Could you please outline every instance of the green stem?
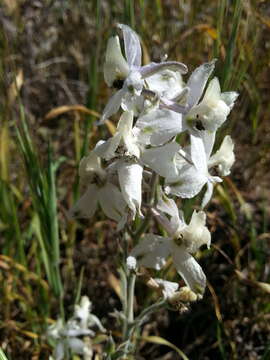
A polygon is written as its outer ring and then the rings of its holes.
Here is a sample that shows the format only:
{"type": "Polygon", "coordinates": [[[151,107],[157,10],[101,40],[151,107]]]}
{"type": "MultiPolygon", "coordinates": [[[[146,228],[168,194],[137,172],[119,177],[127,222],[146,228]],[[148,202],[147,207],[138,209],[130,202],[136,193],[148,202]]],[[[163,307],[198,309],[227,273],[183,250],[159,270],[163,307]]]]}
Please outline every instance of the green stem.
{"type": "MultiPolygon", "coordinates": [[[[121,268],[120,272],[121,282],[121,292],[123,312],[126,317],[127,311],[127,299],[128,295],[127,288],[127,280],[126,271],[121,268]]],[[[128,325],[126,319],[123,323],[122,333],[123,339],[126,337],[127,329],[128,325]]]]}
{"type": "MultiPolygon", "coordinates": [[[[123,310],[125,317],[123,325],[123,340],[125,343],[124,350],[124,354],[128,355],[129,351],[129,347],[131,343],[131,338],[135,330],[140,324],[144,316],[148,313],[148,309],[145,309],[134,323],[134,293],[135,289],[136,275],[134,271],[126,269],[126,271],[121,272],[122,278],[123,306],[123,310]]],[[[158,174],[153,173],[151,178],[150,185],[150,190],[148,194],[147,200],[149,208],[148,212],[144,220],[138,229],[132,237],[134,244],[140,239],[141,235],[145,232],[149,225],[151,220],[151,215],[150,208],[154,205],[155,201],[155,197],[156,189],[158,181],[158,174]]],[[[127,250],[127,241],[128,229],[124,234],[123,238],[124,254],[124,262],[125,264],[128,253],[127,250]]],[[[156,304],[148,308],[151,313],[152,310],[157,308],[156,304]]],[[[157,306],[160,306],[159,302],[157,306]]]]}
{"type": "Polygon", "coordinates": [[[127,312],[127,319],[129,324],[133,322],[134,318],[134,293],[135,289],[136,275],[135,273],[131,273],[129,277],[128,297],[127,312]]]}

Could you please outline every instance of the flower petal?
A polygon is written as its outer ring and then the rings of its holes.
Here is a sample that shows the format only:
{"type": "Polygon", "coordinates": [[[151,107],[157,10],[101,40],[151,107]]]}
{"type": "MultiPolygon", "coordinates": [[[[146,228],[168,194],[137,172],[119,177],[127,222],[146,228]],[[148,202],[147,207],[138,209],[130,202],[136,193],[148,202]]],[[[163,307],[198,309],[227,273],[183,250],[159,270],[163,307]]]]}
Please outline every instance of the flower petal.
{"type": "Polygon", "coordinates": [[[231,110],[234,105],[235,102],[239,95],[237,92],[225,92],[221,94],[221,98],[226,104],[230,109],[231,110]]]}
{"type": "Polygon", "coordinates": [[[69,338],[67,341],[70,348],[73,353],[78,354],[83,354],[84,352],[85,343],[80,339],[76,338],[69,338]]]}
{"type": "Polygon", "coordinates": [[[133,111],[134,115],[134,116],[138,116],[142,111],[144,106],[144,97],[141,95],[139,96],[128,91],[124,94],[124,95],[122,99],[121,107],[123,110],[124,111],[133,111]]]}
{"type": "Polygon", "coordinates": [[[60,360],[64,359],[65,355],[65,351],[64,344],[61,340],[60,342],[58,342],[54,351],[53,355],[55,360],[60,360]]]}
{"type": "Polygon", "coordinates": [[[172,111],[165,109],[157,109],[150,112],[138,118],[135,129],[134,130],[138,129],[137,133],[138,141],[143,144],[148,145],[157,146],[162,145],[172,139],[173,137],[182,132],[182,115],[172,111]]]}
{"type": "Polygon", "coordinates": [[[191,147],[190,152],[191,150],[191,158],[194,165],[198,171],[199,172],[203,174],[207,174],[208,172],[207,161],[204,144],[202,138],[199,136],[195,136],[191,134],[190,137],[191,147]]]}
{"type": "Polygon", "coordinates": [[[183,82],[181,74],[177,71],[173,71],[166,69],[154,74],[146,78],[145,81],[147,83],[149,90],[157,94],[161,97],[165,97],[169,99],[179,98],[183,89],[183,82]]]}
{"type": "Polygon", "coordinates": [[[101,322],[97,316],[91,313],[90,312],[89,317],[88,326],[91,327],[95,326],[102,332],[106,332],[106,330],[103,326],[101,322]]]}
{"type": "Polygon", "coordinates": [[[178,171],[176,167],[175,159],[177,152],[180,148],[179,144],[175,142],[172,142],[167,144],[160,147],[148,149],[143,152],[141,158],[142,161],[153,170],[161,176],[174,179],[178,175],[178,171]]]}
{"type": "Polygon", "coordinates": [[[98,194],[98,200],[103,211],[107,217],[116,221],[116,222],[120,222],[125,215],[126,209],[126,203],[121,192],[120,191],[116,186],[111,183],[107,183],[104,187],[100,188],[98,194]]]}
{"type": "Polygon", "coordinates": [[[216,132],[211,132],[207,130],[200,132],[200,135],[203,141],[206,155],[206,158],[209,159],[211,155],[213,147],[215,142],[216,132]]]}
{"type": "Polygon", "coordinates": [[[165,300],[166,299],[170,299],[175,293],[179,288],[179,284],[175,282],[167,281],[162,279],[156,278],[154,278],[154,281],[159,285],[162,290],[162,292],[165,300]]]}
{"type": "Polygon", "coordinates": [[[105,108],[100,119],[100,124],[103,124],[105,121],[107,119],[112,115],[116,113],[119,109],[121,105],[122,99],[125,93],[125,90],[122,89],[118,91],[109,99],[109,101],[105,107],[105,108]]]}
{"type": "Polygon", "coordinates": [[[105,62],[104,67],[104,75],[105,81],[108,86],[112,86],[115,80],[120,79],[125,79],[129,72],[129,67],[125,59],[122,54],[120,45],[119,36],[115,36],[110,38],[107,45],[105,62]]]}
{"type": "Polygon", "coordinates": [[[126,151],[128,155],[133,155],[139,158],[140,154],[140,150],[136,142],[135,136],[134,136],[132,131],[133,121],[133,112],[131,111],[125,111],[120,118],[117,128],[117,132],[118,131],[121,133],[123,142],[125,147],[125,151],[126,151]]]}
{"type": "Polygon", "coordinates": [[[138,263],[143,266],[156,269],[156,270],[160,270],[165,264],[167,258],[169,254],[169,239],[157,235],[151,234],[146,234],[136,247],[134,247],[130,255],[136,258],[138,263]]]}
{"type": "Polygon", "coordinates": [[[211,62],[203,64],[194,70],[189,79],[187,85],[190,89],[187,102],[188,103],[188,107],[190,108],[197,104],[204,90],[206,84],[210,76],[214,69],[216,60],[212,60],[211,62]]]}
{"type": "Polygon", "coordinates": [[[217,77],[214,77],[209,83],[202,101],[207,103],[209,104],[213,103],[214,104],[220,100],[221,94],[221,90],[219,81],[217,77]]]}
{"type": "Polygon", "coordinates": [[[170,179],[166,179],[166,184],[165,191],[167,194],[171,194],[179,197],[186,198],[192,198],[198,194],[207,181],[207,177],[203,174],[199,172],[194,166],[187,165],[182,168],[180,174],[177,178],[172,181],[170,179]]]}
{"type": "Polygon", "coordinates": [[[156,73],[166,69],[174,71],[177,71],[183,74],[185,74],[189,71],[186,65],[182,63],[175,61],[165,61],[167,62],[155,63],[153,62],[144,66],[140,69],[140,72],[143,78],[149,77],[150,76],[156,73]]]}
{"type": "Polygon", "coordinates": [[[142,177],[143,167],[139,164],[133,160],[129,160],[123,159],[118,162],[118,175],[121,191],[125,200],[127,204],[131,210],[134,218],[137,212],[142,217],[141,211],[142,191],[142,177]]]}
{"type": "MultiPolygon", "coordinates": [[[[185,226],[185,224],[182,212],[179,212],[178,208],[174,200],[170,198],[167,197],[160,189],[159,192],[159,196],[157,204],[157,210],[162,213],[169,215],[170,219],[169,226],[164,227],[173,238],[179,231],[179,230],[185,226]]],[[[157,216],[157,220],[159,221],[159,219],[157,216]]],[[[162,222],[161,223],[163,226],[162,222]]]]}
{"type": "Polygon", "coordinates": [[[106,177],[106,172],[102,169],[100,159],[94,151],[91,151],[89,154],[81,159],[79,167],[79,173],[80,181],[81,185],[83,185],[91,183],[95,174],[102,178],[102,179],[106,177]]]}
{"type": "Polygon", "coordinates": [[[125,50],[125,54],[127,59],[128,64],[131,68],[131,66],[140,67],[141,65],[141,50],[140,41],[138,36],[129,26],[122,24],[118,24],[118,26],[122,31],[124,39],[125,50]]]}
{"type": "Polygon", "coordinates": [[[201,205],[203,209],[209,202],[210,201],[213,194],[213,188],[214,186],[212,182],[210,181],[208,181],[207,184],[207,188],[202,200],[202,204],[201,205]]]}
{"type": "Polygon", "coordinates": [[[230,174],[230,170],[235,160],[234,149],[234,144],[230,136],[226,135],[219,149],[210,159],[209,163],[209,167],[216,166],[217,164],[219,172],[222,176],[226,176],[230,174]]]}
{"type": "Polygon", "coordinates": [[[189,225],[183,228],[181,234],[183,238],[183,242],[186,248],[189,253],[194,253],[205,243],[209,249],[211,241],[211,235],[206,225],[206,216],[205,212],[201,211],[197,212],[194,209],[189,225]]]}
{"type": "Polygon", "coordinates": [[[97,208],[98,194],[99,190],[97,186],[98,185],[92,184],[90,185],[89,185],[87,190],[84,194],[75,204],[69,211],[69,217],[73,219],[76,218],[89,218],[93,216],[97,208]]]}
{"type": "Polygon", "coordinates": [[[80,303],[75,305],[74,314],[74,318],[80,323],[80,327],[84,329],[86,329],[88,325],[88,320],[92,304],[87,296],[83,296],[81,299],[80,303]]]}
{"type": "Polygon", "coordinates": [[[184,246],[178,246],[172,239],[171,244],[171,252],[174,264],[178,272],[185,282],[190,288],[193,291],[197,294],[203,294],[205,289],[206,283],[206,277],[201,267],[197,262],[193,256],[186,251],[184,246]]]}
{"type": "Polygon", "coordinates": [[[226,121],[227,117],[230,112],[230,107],[222,100],[219,82],[217,78],[212,79],[208,86],[204,97],[200,103],[189,111],[187,115],[187,122],[194,124],[198,129],[198,122],[202,129],[214,132],[226,121]]]}
{"type": "Polygon", "coordinates": [[[100,157],[103,158],[108,161],[116,156],[116,151],[119,146],[121,139],[121,134],[119,133],[115,133],[114,136],[110,138],[106,141],[100,140],[96,145],[94,149],[95,153],[100,157]]]}

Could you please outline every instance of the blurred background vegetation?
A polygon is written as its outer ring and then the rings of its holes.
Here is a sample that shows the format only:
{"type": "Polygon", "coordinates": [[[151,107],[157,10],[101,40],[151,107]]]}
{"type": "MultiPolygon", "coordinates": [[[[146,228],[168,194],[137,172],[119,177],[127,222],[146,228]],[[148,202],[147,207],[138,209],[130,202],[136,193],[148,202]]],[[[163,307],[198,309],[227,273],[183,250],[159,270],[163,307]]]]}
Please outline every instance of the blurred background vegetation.
{"type": "MultiPolygon", "coordinates": [[[[209,280],[208,289],[203,300],[193,305],[190,312],[182,315],[164,310],[153,316],[144,328],[144,336],[155,335],[163,337],[177,346],[191,359],[270,359],[269,241],[270,187],[270,125],[269,120],[270,101],[270,3],[266,0],[210,0],[206,1],[148,0],[1,0],[0,11],[0,62],[0,285],[0,345],[9,359],[47,359],[51,350],[46,340],[45,329],[60,313],[68,315],[72,312],[74,303],[81,293],[89,296],[93,302],[94,310],[117,340],[119,335],[109,315],[115,308],[120,309],[117,263],[118,239],[115,233],[115,224],[98,214],[94,219],[76,223],[67,221],[66,212],[79,194],[77,171],[79,160],[102,137],[109,136],[112,126],[97,128],[96,121],[111,93],[104,84],[102,70],[107,39],[115,30],[114,25],[119,21],[132,26],[142,38],[144,62],[159,61],[167,53],[170,60],[175,59],[186,63],[191,71],[201,63],[217,57],[216,75],[220,78],[223,91],[236,89],[241,95],[220,136],[230,132],[236,144],[236,161],[231,176],[216,187],[214,199],[207,210],[213,245],[211,250],[203,250],[197,255],[209,280]]],[[[168,347],[141,342],[136,359],[178,359],[178,355],[168,347]]],[[[155,295],[142,284],[138,284],[136,308],[154,301],[155,295]]],[[[168,267],[169,278],[179,280],[176,274],[168,267]]],[[[194,203],[184,202],[187,212],[194,203]]],[[[98,353],[101,346],[97,344],[95,348],[98,353]]]]}

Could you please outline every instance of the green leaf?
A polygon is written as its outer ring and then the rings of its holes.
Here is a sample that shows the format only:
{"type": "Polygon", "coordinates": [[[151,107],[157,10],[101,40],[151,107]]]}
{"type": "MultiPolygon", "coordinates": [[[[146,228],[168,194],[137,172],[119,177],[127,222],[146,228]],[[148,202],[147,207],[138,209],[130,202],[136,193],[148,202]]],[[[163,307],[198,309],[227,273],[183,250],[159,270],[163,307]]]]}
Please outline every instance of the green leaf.
{"type": "Polygon", "coordinates": [[[5,355],[1,348],[0,349],[0,360],[8,360],[8,359],[5,355]]]}
{"type": "Polygon", "coordinates": [[[163,338],[158,336],[148,336],[146,337],[142,337],[141,340],[145,340],[144,341],[160,345],[164,345],[169,347],[175,351],[180,355],[182,359],[187,360],[189,360],[187,356],[176,346],[170,342],[163,338]]]}

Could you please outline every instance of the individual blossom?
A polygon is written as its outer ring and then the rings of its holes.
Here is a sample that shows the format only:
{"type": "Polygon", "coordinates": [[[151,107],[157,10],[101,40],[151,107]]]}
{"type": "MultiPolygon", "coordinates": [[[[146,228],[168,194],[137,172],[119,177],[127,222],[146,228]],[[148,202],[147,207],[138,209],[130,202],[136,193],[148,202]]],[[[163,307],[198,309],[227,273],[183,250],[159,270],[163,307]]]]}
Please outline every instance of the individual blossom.
{"type": "Polygon", "coordinates": [[[142,185],[143,171],[143,167],[139,161],[135,158],[123,157],[122,159],[116,160],[115,165],[117,169],[119,182],[122,194],[127,204],[131,211],[132,215],[133,221],[137,213],[141,218],[143,215],[141,211],[142,195],[142,185]]]}
{"type": "Polygon", "coordinates": [[[162,294],[164,299],[167,300],[169,300],[174,297],[177,292],[179,288],[179,284],[178,283],[165,280],[159,278],[155,278],[153,279],[157,285],[159,290],[162,294]]]}
{"type": "Polygon", "coordinates": [[[91,359],[93,354],[91,347],[88,343],[84,341],[84,337],[95,337],[95,332],[90,327],[97,326],[101,332],[105,332],[105,330],[101,324],[99,319],[93,314],[91,312],[91,303],[87,296],[83,296],[79,305],[75,305],[74,314],[65,324],[62,319],[58,319],[55,323],[50,326],[47,331],[48,336],[55,344],[53,355],[54,360],[61,360],[67,358],[70,352],[73,354],[83,355],[85,359],[91,359]]]}
{"type": "Polygon", "coordinates": [[[153,283],[151,287],[157,291],[162,293],[163,298],[176,309],[179,311],[184,312],[188,310],[187,306],[190,302],[194,302],[202,298],[200,294],[195,293],[187,286],[180,287],[178,283],[158,278],[151,279],[153,283]]]}
{"type": "Polygon", "coordinates": [[[106,216],[114,220],[118,223],[118,230],[120,230],[124,225],[127,219],[126,214],[126,203],[121,192],[116,185],[111,182],[106,170],[102,168],[100,159],[93,150],[89,155],[81,160],[79,171],[80,179],[81,183],[86,186],[86,190],[82,197],[76,202],[69,212],[69,216],[72,218],[89,218],[93,216],[99,204],[106,216]]]}
{"type": "Polygon", "coordinates": [[[199,212],[194,211],[192,218],[189,224],[185,223],[183,216],[178,210],[176,205],[173,200],[168,198],[163,193],[156,208],[152,210],[157,219],[168,232],[169,237],[164,237],[153,234],[146,234],[139,243],[135,246],[129,255],[136,258],[138,264],[147,267],[159,270],[164,266],[169,255],[172,255],[173,263],[181,277],[183,278],[187,285],[194,293],[203,295],[206,284],[206,278],[204,273],[200,266],[191,254],[195,252],[204,244],[210,246],[211,237],[209,232],[205,225],[206,217],[205,213],[201,211],[199,212]]]}
{"type": "Polygon", "coordinates": [[[199,130],[206,130],[214,132],[225,122],[238,96],[237,92],[229,92],[221,93],[219,81],[216,77],[210,81],[203,98],[199,104],[192,107],[186,115],[186,121],[189,125],[193,126],[199,130]]]}
{"type": "MultiPolygon", "coordinates": [[[[148,79],[152,76],[156,73],[167,69],[183,73],[187,73],[187,67],[183,64],[178,62],[172,61],[157,63],[151,63],[141,67],[141,49],[139,37],[133,30],[126,25],[122,24],[117,25],[122,31],[124,39],[125,54],[126,59],[123,57],[118,36],[113,37],[109,40],[107,48],[104,69],[104,77],[106,82],[109,86],[113,86],[118,89],[118,90],[109,101],[104,110],[100,121],[103,122],[109,117],[118,111],[121,105],[124,110],[133,110],[136,115],[143,107],[143,97],[141,97],[144,88],[151,91],[151,79],[148,79]],[[147,78],[149,83],[146,84],[147,78]]],[[[157,83],[157,79],[152,79],[153,83],[157,83]]]]}
{"type": "Polygon", "coordinates": [[[115,134],[110,138],[106,141],[99,141],[96,146],[94,151],[99,157],[103,158],[108,161],[116,157],[120,157],[121,155],[130,156],[140,157],[140,149],[132,130],[133,126],[133,111],[127,111],[122,114],[119,120],[115,134]]]}
{"type": "Polygon", "coordinates": [[[230,138],[225,138],[224,142],[219,150],[212,157],[211,154],[215,138],[215,133],[204,132],[203,136],[197,136],[191,135],[190,158],[188,161],[183,161],[178,163],[178,175],[174,179],[170,178],[165,179],[165,190],[167,194],[171,194],[183,198],[191,198],[197,195],[206,184],[207,188],[202,201],[202,207],[205,207],[208,203],[212,195],[214,184],[223,181],[220,177],[212,175],[210,171],[215,165],[219,170],[221,176],[228,174],[234,161],[233,144],[230,138]]]}
{"type": "Polygon", "coordinates": [[[189,130],[192,134],[193,130],[206,130],[214,132],[225,122],[239,94],[235,92],[227,92],[221,93],[219,81],[217,78],[211,80],[201,101],[199,102],[208,80],[214,69],[216,58],[213,61],[203,64],[194,70],[189,79],[186,85],[188,91],[185,105],[180,104],[176,101],[167,101],[167,108],[177,112],[183,115],[183,125],[182,123],[183,130],[189,130]]]}

